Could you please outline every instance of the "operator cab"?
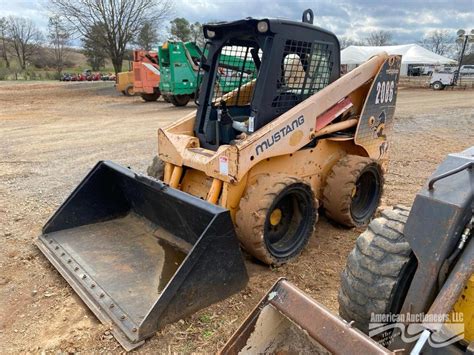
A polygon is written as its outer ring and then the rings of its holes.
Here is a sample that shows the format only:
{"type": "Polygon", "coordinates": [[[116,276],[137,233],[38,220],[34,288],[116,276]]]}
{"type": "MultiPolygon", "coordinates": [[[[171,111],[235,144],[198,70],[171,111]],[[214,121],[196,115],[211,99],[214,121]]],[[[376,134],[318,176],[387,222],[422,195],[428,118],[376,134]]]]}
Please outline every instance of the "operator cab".
{"type": "Polygon", "coordinates": [[[313,12],[307,9],[303,14],[303,22],[298,22],[276,19],[249,19],[204,25],[203,30],[207,40],[206,47],[207,56],[201,62],[198,79],[200,89],[197,98],[198,107],[195,131],[202,147],[216,151],[221,144],[232,144],[242,133],[251,134],[340,77],[340,54],[339,42],[334,34],[313,25],[313,12]]]}

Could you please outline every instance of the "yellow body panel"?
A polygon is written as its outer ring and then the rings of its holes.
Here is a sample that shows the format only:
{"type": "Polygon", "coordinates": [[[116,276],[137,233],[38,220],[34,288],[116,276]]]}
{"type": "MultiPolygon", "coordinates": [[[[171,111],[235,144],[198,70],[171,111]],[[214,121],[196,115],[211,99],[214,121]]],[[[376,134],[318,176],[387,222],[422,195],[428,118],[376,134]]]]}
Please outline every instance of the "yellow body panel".
{"type": "MultiPolygon", "coordinates": [[[[326,139],[319,142],[316,147],[298,150],[294,153],[270,158],[260,162],[250,170],[244,179],[238,182],[224,184],[217,186],[216,181],[201,171],[190,168],[185,169],[181,184],[177,188],[207,201],[212,194],[213,201],[220,195],[219,205],[230,210],[233,220],[239,207],[240,200],[246,189],[261,175],[271,175],[282,174],[290,176],[297,176],[311,185],[317,199],[321,199],[326,178],[334,164],[342,157],[347,154],[366,156],[367,154],[363,149],[355,145],[352,140],[340,141],[326,139]]],[[[165,173],[164,182],[173,186],[172,177],[175,171],[181,167],[174,166],[171,176],[165,173]]]]}
{"type": "MultiPolygon", "coordinates": [[[[216,152],[199,146],[199,139],[193,135],[196,112],[192,113],[175,123],[158,131],[159,156],[164,162],[168,162],[178,166],[183,166],[205,172],[207,176],[218,179],[224,182],[233,184],[240,181],[255,167],[260,163],[270,159],[295,153],[313,140],[317,118],[336,105],[347,96],[354,101],[352,106],[344,113],[346,119],[357,118],[363,105],[369,87],[388,57],[386,53],[381,53],[313,95],[261,128],[256,132],[241,139],[230,145],[221,145],[216,152]],[[283,131],[289,127],[292,133],[274,138],[275,134],[283,131]],[[222,158],[228,162],[225,170],[220,169],[222,158]],[[273,145],[274,139],[278,139],[279,143],[273,145]]],[[[230,103],[236,99],[232,91],[221,98],[230,103]]],[[[246,93],[252,91],[254,83],[250,81],[241,88],[246,93]]]]}
{"type": "MultiPolygon", "coordinates": [[[[331,133],[331,127],[352,123],[350,127],[356,126],[375,78],[389,58],[386,53],[381,53],[313,95],[250,135],[246,135],[236,140],[235,144],[222,145],[215,151],[200,147],[199,139],[194,135],[196,111],[192,112],[178,121],[158,131],[159,158],[165,162],[164,182],[171,186],[228,209],[234,222],[241,198],[247,189],[262,174],[294,176],[308,183],[312,188],[317,199],[320,200],[327,176],[335,163],[345,155],[350,154],[367,157],[370,155],[363,146],[356,144],[352,136],[322,139],[312,148],[307,146],[316,136],[316,121],[348,96],[351,104],[341,114],[343,121],[326,126],[331,133]],[[279,144],[273,144],[274,135],[285,130],[289,125],[292,129],[289,134],[278,137],[279,144]]],[[[241,86],[241,97],[248,98],[255,86],[255,80],[241,86]]],[[[220,98],[230,104],[234,104],[237,99],[236,91],[225,94],[220,98]]],[[[378,159],[384,168],[386,159],[378,159]]]]}
{"type": "Polygon", "coordinates": [[[133,74],[132,70],[127,72],[121,72],[117,74],[116,91],[120,92],[124,91],[129,85],[133,85],[133,74]]]}
{"type": "Polygon", "coordinates": [[[464,329],[464,339],[469,343],[474,341],[474,275],[471,276],[460,297],[453,307],[453,312],[459,313],[463,315],[464,329]]]}

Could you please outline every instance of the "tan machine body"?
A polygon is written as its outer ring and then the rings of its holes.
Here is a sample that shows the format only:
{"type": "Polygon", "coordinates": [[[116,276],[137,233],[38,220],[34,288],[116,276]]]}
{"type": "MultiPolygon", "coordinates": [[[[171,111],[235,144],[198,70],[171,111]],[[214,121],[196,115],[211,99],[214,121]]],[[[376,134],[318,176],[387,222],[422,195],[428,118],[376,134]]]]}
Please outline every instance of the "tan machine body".
{"type": "MultiPolygon", "coordinates": [[[[333,164],[346,154],[351,154],[378,159],[378,147],[386,142],[386,139],[375,138],[370,142],[364,141],[358,145],[353,138],[332,138],[322,139],[314,149],[301,149],[321,133],[325,134],[350,128],[361,124],[360,118],[372,83],[385,62],[401,59],[381,53],[296,106],[251,135],[233,145],[223,145],[216,151],[200,148],[198,139],[193,133],[196,112],[192,113],[175,123],[158,131],[158,145],[159,157],[166,163],[165,167],[164,182],[171,186],[227,208],[234,219],[243,192],[259,174],[284,174],[301,178],[311,184],[317,198],[321,197],[323,183],[333,164]],[[329,122],[341,114],[348,118],[344,122],[326,125],[318,130],[318,121],[324,119],[329,122]],[[272,144],[277,138],[280,144],[272,144]]],[[[228,102],[233,99],[232,92],[222,98],[228,102]]],[[[386,165],[387,154],[380,158],[382,166],[386,165]]],[[[249,90],[252,83],[248,83],[249,90]]]]}

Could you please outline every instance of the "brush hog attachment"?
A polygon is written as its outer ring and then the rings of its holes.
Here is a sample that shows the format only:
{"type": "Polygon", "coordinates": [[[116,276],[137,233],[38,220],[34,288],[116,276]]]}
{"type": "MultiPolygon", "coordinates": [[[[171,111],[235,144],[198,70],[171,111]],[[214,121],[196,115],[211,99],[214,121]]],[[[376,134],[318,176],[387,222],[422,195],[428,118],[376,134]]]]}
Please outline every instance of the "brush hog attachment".
{"type": "Polygon", "coordinates": [[[111,162],[99,162],[45,225],[37,243],[40,249],[100,320],[110,325],[115,336],[124,347],[129,350],[140,345],[159,328],[166,324],[180,319],[229,296],[243,288],[247,284],[248,278],[231,219],[228,211],[129,170],[111,162]]]}
{"type": "Polygon", "coordinates": [[[220,352],[220,354],[282,354],[389,354],[389,351],[356,329],[339,317],[334,315],[330,311],[284,279],[280,279],[264,297],[260,303],[245,320],[220,352]]]}

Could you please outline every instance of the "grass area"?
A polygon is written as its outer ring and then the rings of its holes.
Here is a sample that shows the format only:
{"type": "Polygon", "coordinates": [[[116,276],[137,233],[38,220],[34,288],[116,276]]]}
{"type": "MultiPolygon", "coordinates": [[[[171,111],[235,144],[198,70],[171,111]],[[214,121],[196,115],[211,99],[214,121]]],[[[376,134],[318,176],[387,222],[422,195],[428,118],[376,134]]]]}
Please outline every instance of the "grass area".
{"type": "MultiPolygon", "coordinates": [[[[0,59],[0,80],[16,81],[20,81],[33,80],[31,81],[59,80],[59,76],[56,70],[52,68],[37,68],[33,66],[28,67],[26,70],[22,70],[15,59],[11,58],[10,68],[6,68],[5,62],[0,59]]],[[[64,68],[63,73],[79,74],[91,68],[87,63],[85,57],[81,54],[83,58],[79,58],[78,52],[74,57],[76,65],[64,68]]],[[[108,59],[105,66],[99,70],[102,74],[114,73],[114,69],[111,62],[108,59]]],[[[126,72],[129,68],[129,60],[123,62],[122,70],[126,72]]]]}

